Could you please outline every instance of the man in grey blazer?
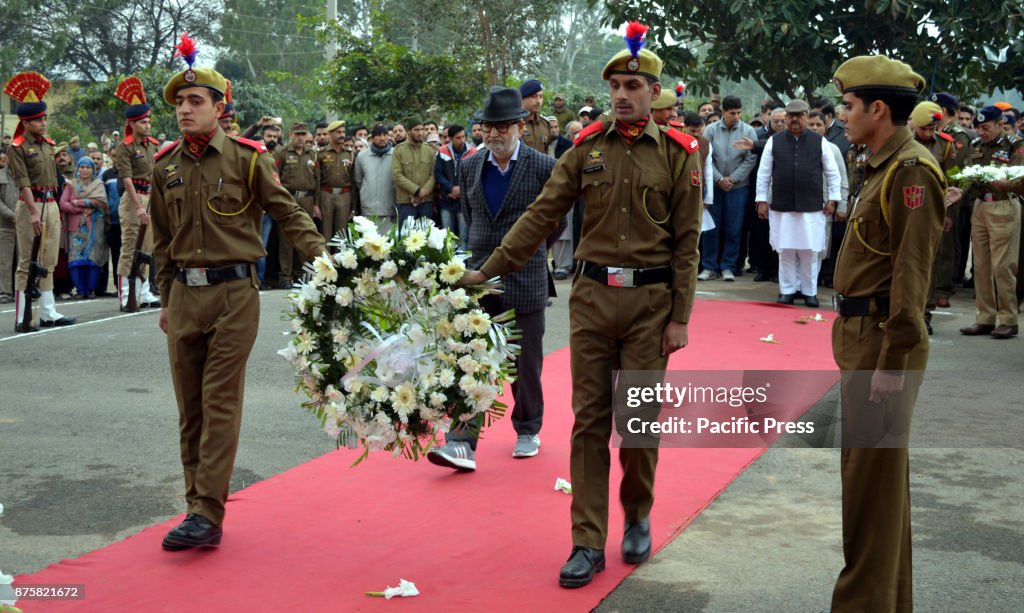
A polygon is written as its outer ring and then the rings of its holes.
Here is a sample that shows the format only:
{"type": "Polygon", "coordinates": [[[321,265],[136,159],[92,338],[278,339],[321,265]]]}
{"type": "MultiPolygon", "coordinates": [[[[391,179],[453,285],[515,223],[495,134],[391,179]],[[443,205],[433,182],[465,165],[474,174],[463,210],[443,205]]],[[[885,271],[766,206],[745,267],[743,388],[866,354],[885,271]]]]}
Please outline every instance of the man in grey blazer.
{"type": "MultiPolygon", "coordinates": [[[[468,226],[468,244],[472,255],[466,263],[468,269],[477,269],[501,243],[502,239],[540,193],[555,164],[555,159],[522,144],[521,137],[526,114],[519,89],[493,87],[485,99],[483,110],[475,115],[482,127],[486,150],[465,159],[459,177],[463,214],[468,226]]],[[[522,331],[521,353],[517,360],[517,380],[512,385],[514,407],[511,418],[518,436],[512,457],[523,458],[535,456],[539,451],[543,409],[541,378],[543,359],[544,312],[548,297],[548,273],[546,249],[543,245],[535,251],[522,271],[508,273],[503,277],[504,293],[498,296],[487,296],[481,305],[492,315],[515,309],[517,327],[522,331]]],[[[464,471],[475,470],[476,435],[466,430],[448,433],[445,446],[430,450],[427,457],[432,463],[464,471]]]]}

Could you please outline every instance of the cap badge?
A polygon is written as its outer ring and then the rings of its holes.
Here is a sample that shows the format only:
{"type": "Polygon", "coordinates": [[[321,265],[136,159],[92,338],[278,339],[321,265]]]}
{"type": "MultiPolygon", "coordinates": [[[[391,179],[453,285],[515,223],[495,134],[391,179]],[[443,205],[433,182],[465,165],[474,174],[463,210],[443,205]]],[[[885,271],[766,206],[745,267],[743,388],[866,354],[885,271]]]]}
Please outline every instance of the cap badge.
{"type": "Polygon", "coordinates": [[[634,57],[627,61],[627,69],[631,71],[638,71],[640,66],[638,58],[634,57]]]}
{"type": "Polygon", "coordinates": [[[183,76],[184,80],[188,83],[193,83],[197,80],[197,76],[195,72],[190,68],[185,71],[183,76]]]}

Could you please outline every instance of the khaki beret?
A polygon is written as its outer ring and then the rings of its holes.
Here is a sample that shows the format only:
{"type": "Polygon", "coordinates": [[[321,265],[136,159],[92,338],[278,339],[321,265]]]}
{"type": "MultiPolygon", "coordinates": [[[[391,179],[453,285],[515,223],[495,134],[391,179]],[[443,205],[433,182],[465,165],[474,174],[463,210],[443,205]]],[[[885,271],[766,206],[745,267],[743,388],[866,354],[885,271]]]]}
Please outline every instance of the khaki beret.
{"type": "Polygon", "coordinates": [[[227,89],[227,82],[225,77],[212,68],[202,67],[204,68],[191,68],[175,74],[168,82],[164,89],[163,95],[165,102],[172,106],[176,106],[175,96],[180,89],[199,86],[208,88],[223,96],[227,89]]]}
{"type": "Polygon", "coordinates": [[[913,71],[909,65],[882,55],[855,57],[843,63],[834,74],[833,81],[842,94],[864,89],[882,89],[911,94],[919,94],[925,89],[925,79],[913,71]]]}
{"type": "Polygon", "coordinates": [[[332,122],[327,126],[327,132],[332,132],[342,127],[346,126],[346,122],[342,120],[336,120],[332,122]]]}
{"type": "Polygon", "coordinates": [[[652,109],[657,110],[671,108],[675,106],[677,102],[677,97],[674,90],[663,85],[659,96],[652,104],[652,109]]]}
{"type": "Polygon", "coordinates": [[[67,142],[60,142],[54,149],[54,155],[67,151],[69,146],[67,142]]]}
{"type": "Polygon", "coordinates": [[[656,80],[660,80],[663,64],[662,60],[654,53],[646,49],[641,49],[638,56],[634,58],[628,49],[624,49],[611,58],[604,68],[602,74],[602,79],[608,80],[612,74],[629,74],[645,76],[656,80]]]}
{"type": "Polygon", "coordinates": [[[910,115],[910,119],[915,127],[923,127],[930,126],[940,121],[943,115],[942,109],[937,103],[928,101],[923,101],[916,106],[910,115]]]}

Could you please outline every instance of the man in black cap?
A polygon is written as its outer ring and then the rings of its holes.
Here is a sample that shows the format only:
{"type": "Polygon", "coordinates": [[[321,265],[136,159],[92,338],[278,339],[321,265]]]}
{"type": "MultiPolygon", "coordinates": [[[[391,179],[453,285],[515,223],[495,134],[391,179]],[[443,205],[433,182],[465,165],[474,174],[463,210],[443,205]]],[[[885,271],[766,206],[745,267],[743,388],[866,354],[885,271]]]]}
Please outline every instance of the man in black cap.
{"type": "MultiPolygon", "coordinates": [[[[517,89],[493,87],[485,100],[483,110],[474,117],[481,122],[487,150],[464,159],[458,177],[463,215],[468,228],[469,268],[478,268],[489,257],[539,194],[550,177],[555,159],[525,146],[521,139],[526,113],[517,89]]],[[[480,304],[493,316],[514,308],[517,328],[522,331],[521,352],[516,361],[517,380],[512,384],[514,406],[511,419],[518,436],[512,454],[516,459],[538,455],[543,414],[543,392],[541,382],[545,312],[548,296],[548,272],[545,246],[539,245],[529,256],[523,269],[503,275],[504,294],[484,298],[480,304]]],[[[427,457],[432,463],[464,471],[475,470],[476,432],[455,430],[446,436],[446,445],[431,450],[427,457]]]]}
{"type": "MultiPolygon", "coordinates": [[[[963,190],[963,201],[973,204],[974,209],[971,218],[974,261],[974,281],[976,296],[976,323],[960,330],[963,335],[984,335],[999,339],[1008,339],[1018,335],[1018,326],[1016,289],[1018,268],[1021,217],[1019,195],[1007,191],[1003,185],[972,183],[963,190]]],[[[1024,166],[1024,147],[1002,132],[1003,111],[994,105],[980,108],[973,123],[980,136],[973,142],[969,160],[971,165],[1024,166]]]]}
{"type": "Polygon", "coordinates": [[[521,137],[523,143],[542,153],[546,154],[547,146],[550,141],[550,129],[547,121],[539,114],[543,103],[543,87],[540,81],[535,79],[531,79],[522,83],[519,90],[522,98],[522,107],[527,112],[521,137]]]}

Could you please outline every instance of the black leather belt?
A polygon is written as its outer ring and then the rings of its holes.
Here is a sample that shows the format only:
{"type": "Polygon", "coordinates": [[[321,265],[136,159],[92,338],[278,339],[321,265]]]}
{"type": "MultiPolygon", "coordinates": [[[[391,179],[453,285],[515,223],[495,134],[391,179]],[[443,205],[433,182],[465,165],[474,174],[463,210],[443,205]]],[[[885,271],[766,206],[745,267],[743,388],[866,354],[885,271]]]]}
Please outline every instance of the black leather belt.
{"type": "Polygon", "coordinates": [[[313,196],[316,192],[313,190],[289,190],[293,197],[298,198],[313,196]]]}
{"type": "Polygon", "coordinates": [[[238,264],[214,268],[190,268],[178,269],[174,279],[190,287],[214,285],[223,282],[250,277],[250,264],[238,264]]]}
{"type": "Polygon", "coordinates": [[[867,316],[875,314],[884,315],[888,315],[890,308],[890,301],[889,297],[876,296],[877,297],[854,298],[846,297],[836,293],[833,297],[833,309],[842,317],[846,317],[867,316]],[[874,314],[871,307],[873,302],[875,306],[874,314]]]}
{"type": "Polygon", "coordinates": [[[605,285],[615,287],[636,287],[658,283],[672,283],[672,268],[668,266],[653,268],[636,268],[600,266],[589,262],[580,261],[580,273],[605,285]]]}

